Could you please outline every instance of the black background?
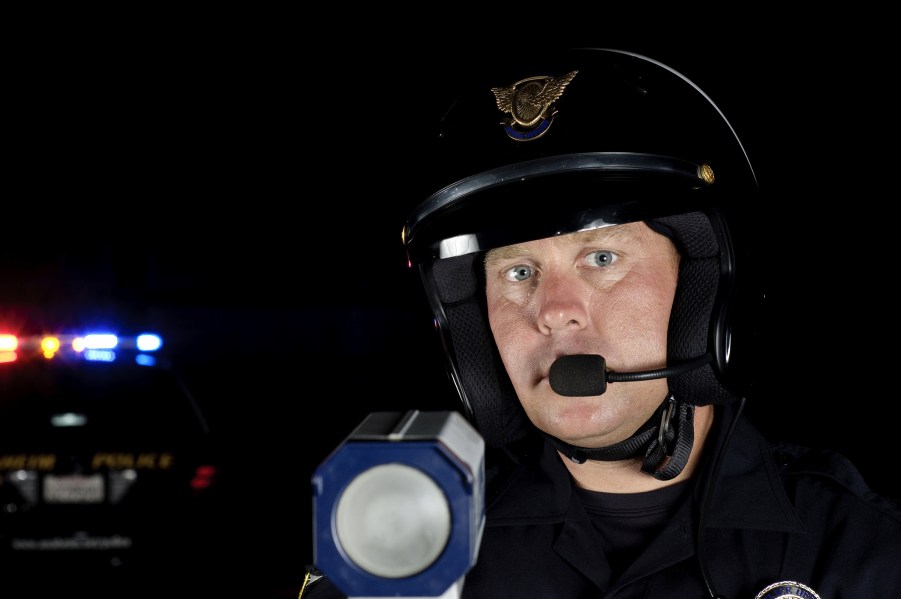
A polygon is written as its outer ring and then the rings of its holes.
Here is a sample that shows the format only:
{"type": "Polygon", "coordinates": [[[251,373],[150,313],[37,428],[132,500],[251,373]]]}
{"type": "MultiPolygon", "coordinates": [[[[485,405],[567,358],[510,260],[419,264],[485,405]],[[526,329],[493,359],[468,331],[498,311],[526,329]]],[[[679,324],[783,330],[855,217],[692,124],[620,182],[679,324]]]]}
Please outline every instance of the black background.
{"type": "MultiPolygon", "coordinates": [[[[312,557],[310,479],[313,470],[370,410],[457,409],[415,271],[407,268],[400,237],[403,220],[418,200],[406,185],[415,175],[422,124],[435,121],[455,80],[479,61],[479,53],[516,52],[510,34],[479,45],[461,30],[402,35],[375,29],[326,43],[307,37],[317,21],[276,15],[224,18],[127,20],[75,29],[31,20],[9,58],[4,85],[4,195],[0,224],[0,322],[26,331],[97,325],[158,331],[228,451],[228,500],[223,510],[223,564],[241,564],[231,573],[279,596],[293,596],[312,557]]],[[[895,327],[891,286],[894,228],[890,218],[897,123],[889,91],[895,68],[874,37],[851,48],[830,30],[788,25],[737,32],[722,26],[716,35],[657,36],[618,28],[575,39],[573,44],[612,47],[643,53],[683,72],[717,103],[742,139],[760,180],[767,225],[757,242],[768,273],[763,383],[748,410],[775,436],[839,450],[856,462],[877,491],[897,494],[886,459],[897,431],[890,365],[895,327]]]]}

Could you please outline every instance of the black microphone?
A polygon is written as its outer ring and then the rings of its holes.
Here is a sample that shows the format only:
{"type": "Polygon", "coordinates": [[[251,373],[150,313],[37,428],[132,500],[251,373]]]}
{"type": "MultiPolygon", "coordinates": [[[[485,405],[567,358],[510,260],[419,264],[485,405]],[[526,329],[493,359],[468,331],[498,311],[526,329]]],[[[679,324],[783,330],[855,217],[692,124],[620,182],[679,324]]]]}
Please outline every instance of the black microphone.
{"type": "Polygon", "coordinates": [[[577,354],[561,356],[551,366],[549,372],[549,382],[552,389],[558,394],[564,396],[594,396],[604,394],[608,382],[639,381],[663,378],[677,375],[710,363],[713,359],[713,354],[707,353],[695,359],[676,366],[644,371],[620,373],[606,370],[606,362],[603,356],[595,354],[577,354]]]}

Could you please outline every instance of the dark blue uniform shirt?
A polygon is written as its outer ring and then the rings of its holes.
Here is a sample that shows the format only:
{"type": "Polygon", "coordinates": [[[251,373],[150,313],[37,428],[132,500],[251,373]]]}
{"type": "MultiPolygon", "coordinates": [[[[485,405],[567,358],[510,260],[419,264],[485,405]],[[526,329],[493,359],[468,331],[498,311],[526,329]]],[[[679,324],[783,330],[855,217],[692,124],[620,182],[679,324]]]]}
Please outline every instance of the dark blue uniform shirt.
{"type": "MultiPolygon", "coordinates": [[[[487,518],[476,564],[465,577],[463,599],[529,598],[598,599],[709,598],[711,590],[728,599],[752,599],[774,582],[801,583],[824,599],[876,597],[901,599],[901,507],[871,491],[851,462],[836,453],[768,442],[743,415],[727,444],[724,439],[735,408],[718,406],[716,424],[707,442],[701,467],[692,488],[631,564],[614,574],[601,548],[598,527],[583,505],[564,464],[549,443],[534,444],[534,451],[503,452],[504,458],[490,453],[487,518]],[[723,451],[719,476],[712,480],[713,461],[723,451]],[[705,489],[712,484],[705,511],[705,489]],[[703,530],[698,532],[703,511],[703,530]]],[[[344,597],[325,577],[305,589],[304,598],[344,597]]]]}

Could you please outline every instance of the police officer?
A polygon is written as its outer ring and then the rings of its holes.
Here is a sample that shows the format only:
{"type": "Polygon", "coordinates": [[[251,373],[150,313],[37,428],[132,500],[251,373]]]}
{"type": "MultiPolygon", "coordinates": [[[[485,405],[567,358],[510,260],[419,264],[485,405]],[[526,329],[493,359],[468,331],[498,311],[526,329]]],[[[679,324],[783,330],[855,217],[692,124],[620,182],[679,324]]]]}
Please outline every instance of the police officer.
{"type": "MultiPolygon", "coordinates": [[[[755,341],[762,294],[752,242],[763,234],[756,225],[757,177],[734,130],[709,97],[680,73],[648,57],[612,49],[575,49],[498,61],[461,92],[443,118],[428,150],[430,193],[410,216],[402,231],[410,263],[417,266],[447,355],[448,370],[465,412],[486,441],[487,519],[476,563],[464,578],[463,598],[533,597],[592,598],[714,597],[772,599],[776,598],[901,597],[901,509],[870,491],[855,467],[838,454],[766,440],[742,410],[753,392],[755,341]]],[[[304,589],[309,597],[341,597],[325,576],[304,589]]]]}

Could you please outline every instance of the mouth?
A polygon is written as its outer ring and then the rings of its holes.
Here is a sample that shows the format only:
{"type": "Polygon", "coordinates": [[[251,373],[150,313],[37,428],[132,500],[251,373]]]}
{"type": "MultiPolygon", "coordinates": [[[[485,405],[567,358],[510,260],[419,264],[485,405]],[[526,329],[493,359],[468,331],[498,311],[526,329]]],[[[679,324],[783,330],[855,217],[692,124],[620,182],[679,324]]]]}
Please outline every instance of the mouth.
{"type": "Polygon", "coordinates": [[[533,383],[536,390],[568,398],[586,396],[600,396],[607,390],[608,374],[611,370],[611,365],[605,360],[604,355],[597,347],[587,348],[581,346],[555,350],[538,360],[533,383]],[[560,361],[565,357],[570,359],[560,361]]]}
{"type": "Polygon", "coordinates": [[[541,359],[538,363],[538,367],[536,373],[535,386],[545,385],[550,389],[550,372],[551,368],[558,359],[565,356],[582,355],[595,355],[600,356],[601,354],[591,351],[569,350],[571,351],[555,351],[552,356],[546,359],[541,359]]]}

